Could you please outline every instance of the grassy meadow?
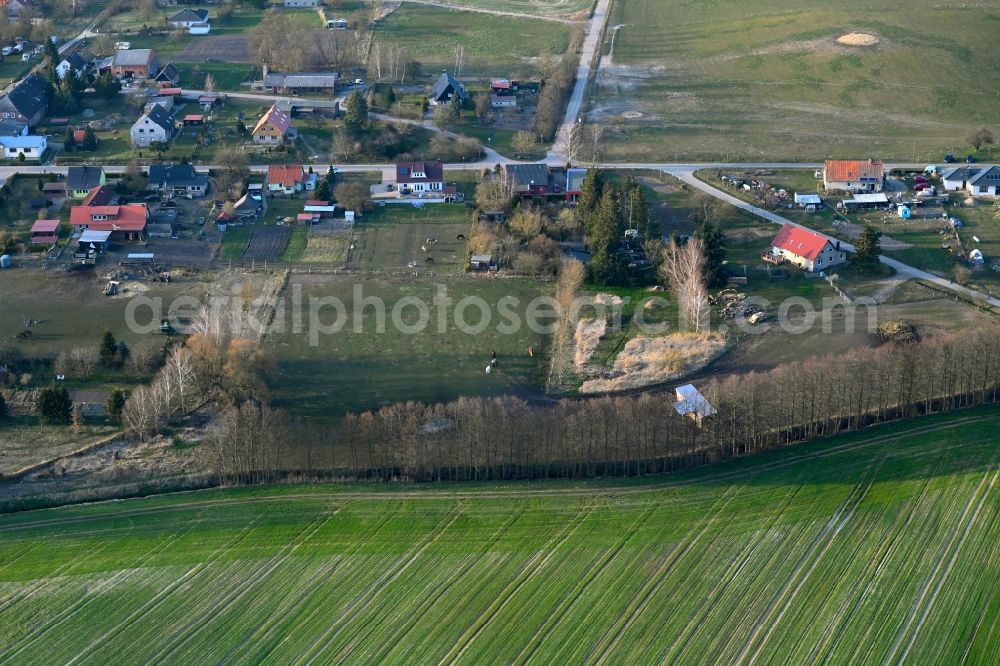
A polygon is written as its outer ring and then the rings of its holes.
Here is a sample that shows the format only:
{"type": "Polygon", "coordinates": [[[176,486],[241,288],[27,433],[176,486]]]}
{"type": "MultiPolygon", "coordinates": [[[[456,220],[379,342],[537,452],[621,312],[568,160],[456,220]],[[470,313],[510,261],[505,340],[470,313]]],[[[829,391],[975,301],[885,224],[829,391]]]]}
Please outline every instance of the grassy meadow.
{"type": "MultiPolygon", "coordinates": [[[[388,280],[293,274],[285,291],[285,330],[269,335],[265,340],[276,358],[275,402],[292,413],[323,419],[336,418],[348,411],[361,411],[400,401],[449,401],[464,395],[477,396],[520,391],[539,392],[544,382],[546,337],[522,326],[513,334],[502,333],[498,300],[507,295],[521,302],[511,308],[524,320],[526,304],[534,297],[549,293],[549,288],[532,280],[512,279],[443,278],[430,275],[388,280]],[[454,324],[455,303],[468,296],[483,298],[491,309],[488,325],[479,333],[461,333],[454,324]],[[331,297],[345,303],[345,324],[340,331],[324,333],[310,325],[310,300],[331,297]],[[392,322],[392,310],[399,304],[400,319],[408,326],[418,325],[418,310],[404,299],[419,299],[428,306],[429,321],[422,331],[412,334],[397,329],[392,322]],[[432,303],[441,285],[452,300],[445,329],[439,328],[439,308],[432,303]],[[367,304],[357,318],[354,310],[361,307],[356,288],[363,299],[378,298],[385,304],[385,331],[379,332],[375,306],[367,304]],[[301,293],[303,332],[294,332],[291,310],[295,292],[301,293]],[[492,349],[497,352],[500,364],[494,373],[484,374],[492,349]],[[309,330],[317,330],[315,345],[310,341],[309,330]],[[532,358],[527,355],[529,345],[536,351],[532,358]]],[[[338,318],[333,306],[325,306],[316,317],[327,327],[338,318]]],[[[463,312],[470,326],[482,323],[480,310],[472,305],[463,312]]]]}
{"type": "Polygon", "coordinates": [[[983,124],[996,126],[1000,70],[996,65],[995,35],[1000,31],[1000,12],[990,4],[919,7],[897,0],[875,5],[854,0],[833,4],[812,0],[766,5],[725,0],[711,3],[693,3],[674,0],[633,0],[613,3],[604,45],[602,67],[590,94],[588,121],[612,124],[602,143],[606,159],[712,159],[745,161],[796,160],[868,156],[911,161],[940,161],[943,152],[969,150],[964,137],[983,124]],[[879,40],[875,46],[844,46],[836,38],[851,32],[869,33],[879,40]]]}
{"type": "Polygon", "coordinates": [[[443,68],[455,69],[455,46],[465,47],[466,63],[462,70],[462,76],[503,77],[525,78],[536,73],[541,56],[561,56],[568,48],[571,26],[562,23],[510,17],[500,18],[472,12],[461,12],[430,6],[404,4],[375,25],[376,36],[404,47],[408,57],[421,62],[428,79],[435,78],[443,68]]]}
{"type": "Polygon", "coordinates": [[[1000,417],[994,408],[874,428],[844,437],[775,451],[666,479],[493,485],[402,487],[281,487],[188,493],[0,516],[0,659],[5,662],[176,663],[587,663],[989,663],[998,652],[1000,493],[994,430],[1000,417]]]}

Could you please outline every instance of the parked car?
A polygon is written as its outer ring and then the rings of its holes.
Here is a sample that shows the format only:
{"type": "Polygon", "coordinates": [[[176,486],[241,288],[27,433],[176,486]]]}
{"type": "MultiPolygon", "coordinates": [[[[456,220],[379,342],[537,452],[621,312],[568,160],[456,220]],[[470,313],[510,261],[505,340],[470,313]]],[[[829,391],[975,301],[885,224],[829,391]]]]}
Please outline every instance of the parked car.
{"type": "Polygon", "coordinates": [[[946,163],[951,163],[955,162],[953,154],[949,153],[944,156],[944,160],[942,160],[946,163]]]}
{"type": "Polygon", "coordinates": [[[972,164],[970,163],[975,163],[976,161],[975,157],[972,155],[968,155],[966,158],[966,162],[972,164]]]}

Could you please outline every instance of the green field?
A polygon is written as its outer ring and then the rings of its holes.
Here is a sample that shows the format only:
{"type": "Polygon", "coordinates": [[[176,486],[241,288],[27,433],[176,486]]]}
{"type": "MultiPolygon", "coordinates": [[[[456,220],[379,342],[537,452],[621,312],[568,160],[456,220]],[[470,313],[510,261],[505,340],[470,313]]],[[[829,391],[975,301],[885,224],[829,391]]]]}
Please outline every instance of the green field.
{"type": "Polygon", "coordinates": [[[420,62],[429,78],[436,78],[442,68],[455,69],[454,48],[459,45],[464,46],[466,54],[466,65],[461,72],[463,76],[503,77],[524,78],[536,72],[538,58],[549,55],[562,55],[568,47],[571,27],[565,24],[521,18],[500,18],[472,12],[460,12],[429,6],[404,4],[376,25],[376,34],[387,41],[405,47],[408,57],[420,62]]]}
{"type": "Polygon", "coordinates": [[[592,8],[595,0],[447,0],[444,4],[478,9],[529,14],[533,15],[561,17],[570,16],[583,19],[592,8]]]}
{"type": "MultiPolygon", "coordinates": [[[[547,361],[545,350],[546,337],[521,326],[514,334],[504,334],[498,328],[503,321],[497,305],[499,298],[510,295],[521,302],[512,308],[524,319],[526,304],[536,296],[548,293],[549,288],[529,280],[497,280],[426,275],[389,280],[293,274],[285,291],[287,322],[284,332],[267,336],[267,343],[277,358],[276,403],[294,413],[321,419],[337,418],[345,412],[371,409],[399,401],[415,400],[429,402],[448,401],[463,396],[491,395],[514,391],[541,392],[547,361]],[[339,332],[319,333],[314,346],[309,339],[309,325],[309,300],[335,297],[345,304],[346,323],[339,332]],[[454,304],[468,296],[481,297],[491,309],[489,325],[480,333],[463,333],[454,324],[454,304]],[[427,305],[431,319],[422,331],[412,334],[397,329],[392,322],[392,309],[405,298],[417,298],[427,305]],[[359,317],[355,317],[355,285],[363,298],[379,298],[385,305],[385,332],[378,332],[375,306],[367,305],[359,317]],[[447,329],[439,333],[438,309],[433,303],[439,284],[446,287],[453,304],[448,310],[447,329]],[[291,310],[294,294],[301,288],[303,333],[294,332],[291,310]],[[491,348],[497,352],[501,364],[496,372],[484,375],[491,348]],[[533,358],[526,353],[529,344],[536,352],[533,358]]],[[[333,307],[324,307],[317,316],[322,325],[331,325],[338,317],[333,307]]],[[[414,326],[419,318],[415,306],[400,310],[403,323],[414,326]]],[[[480,322],[480,311],[472,305],[463,314],[470,326],[480,322]]]]}
{"type": "Polygon", "coordinates": [[[715,466],[689,475],[638,481],[406,487],[302,487],[203,492],[8,515],[0,519],[0,660],[9,663],[306,663],[783,663],[991,663],[1000,649],[1000,547],[1000,474],[994,433],[1000,418],[995,408],[895,425],[715,466]]]}
{"type": "Polygon", "coordinates": [[[713,159],[742,161],[795,160],[864,156],[938,162],[944,152],[968,150],[965,138],[975,127],[997,123],[996,96],[1000,83],[994,39],[1000,30],[1000,16],[995,5],[945,5],[920,7],[898,0],[874,4],[854,0],[834,4],[812,0],[766,5],[725,0],[703,4],[673,0],[630,0],[613,4],[603,51],[605,56],[591,95],[589,121],[612,125],[604,137],[603,152],[607,159],[713,159]],[[879,39],[875,46],[844,46],[836,38],[852,32],[867,32],[879,39]]]}

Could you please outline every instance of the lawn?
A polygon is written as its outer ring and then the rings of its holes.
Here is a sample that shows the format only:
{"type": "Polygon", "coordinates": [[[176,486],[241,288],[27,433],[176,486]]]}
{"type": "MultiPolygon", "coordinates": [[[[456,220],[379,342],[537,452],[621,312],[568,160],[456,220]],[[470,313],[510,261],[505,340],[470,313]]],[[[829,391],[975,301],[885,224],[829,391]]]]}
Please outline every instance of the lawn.
{"type": "Polygon", "coordinates": [[[1000,85],[1000,72],[995,65],[995,36],[1000,28],[1000,15],[994,6],[941,5],[914,11],[912,4],[898,0],[873,5],[855,1],[832,4],[818,0],[802,0],[766,7],[734,0],[698,4],[673,0],[634,0],[613,3],[603,50],[605,58],[590,95],[588,121],[612,125],[603,141],[603,156],[608,159],[713,159],[731,161],[812,161],[826,157],[874,157],[911,161],[939,161],[944,152],[965,153],[969,132],[995,119],[996,91],[1000,85]],[[879,40],[876,46],[844,46],[836,38],[852,32],[870,33],[879,40]]]}
{"type": "MultiPolygon", "coordinates": [[[[349,410],[364,410],[402,400],[445,401],[464,395],[490,395],[514,391],[540,392],[544,379],[546,337],[521,325],[511,334],[501,327],[507,317],[498,309],[498,300],[507,295],[519,300],[510,307],[524,321],[526,305],[532,298],[549,292],[549,288],[529,280],[496,280],[471,278],[414,277],[392,281],[294,274],[284,295],[290,309],[296,292],[301,293],[303,333],[293,333],[291,328],[267,338],[267,343],[277,357],[276,402],[294,413],[322,419],[334,418],[349,410]],[[455,327],[455,304],[465,297],[480,297],[490,310],[488,325],[482,332],[462,332],[455,327]],[[310,303],[326,298],[337,298],[345,305],[345,326],[337,333],[310,325],[310,303]],[[424,330],[410,334],[393,325],[392,312],[395,307],[405,325],[416,326],[419,316],[417,308],[410,303],[414,297],[427,306],[430,318],[424,330]],[[374,305],[367,306],[355,316],[355,307],[362,308],[359,298],[373,297],[384,303],[385,327],[380,333],[374,305]],[[443,310],[433,303],[440,286],[452,300],[452,306],[445,309],[445,328],[440,328],[438,313],[443,310]],[[501,361],[496,373],[484,375],[493,348],[501,361]],[[537,351],[533,358],[527,355],[529,345],[537,351]],[[310,340],[310,331],[316,331],[315,340],[310,340]]],[[[319,323],[330,326],[338,317],[333,306],[325,306],[317,313],[319,323]]],[[[464,310],[464,319],[472,326],[482,322],[480,309],[473,304],[464,310]]],[[[290,327],[295,322],[291,310],[285,316],[290,327]]]]}
{"type": "Polygon", "coordinates": [[[116,430],[111,426],[93,425],[84,425],[79,433],[64,425],[39,425],[35,417],[22,417],[14,419],[7,419],[0,422],[0,475],[11,474],[28,466],[65,455],[106,438],[116,430]]]}
{"type": "Polygon", "coordinates": [[[994,428],[1000,427],[998,411],[992,408],[876,428],[822,442],[788,448],[674,477],[613,482],[403,487],[300,486],[198,492],[0,516],[0,659],[6,662],[243,663],[309,661],[328,663],[676,663],[991,663],[1000,649],[998,590],[1000,503],[994,428]]]}

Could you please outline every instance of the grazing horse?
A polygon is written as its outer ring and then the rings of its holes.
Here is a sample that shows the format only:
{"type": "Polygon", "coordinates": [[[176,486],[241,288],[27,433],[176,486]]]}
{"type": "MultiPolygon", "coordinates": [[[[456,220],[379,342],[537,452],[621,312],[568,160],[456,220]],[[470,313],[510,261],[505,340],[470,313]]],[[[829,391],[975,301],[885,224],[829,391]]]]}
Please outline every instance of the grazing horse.
{"type": "Polygon", "coordinates": [[[458,234],[456,238],[456,240],[465,240],[466,238],[464,234],[458,234]]]}
{"type": "Polygon", "coordinates": [[[427,245],[421,245],[421,250],[425,252],[425,254],[428,250],[426,246],[427,245]]]}
{"type": "Polygon", "coordinates": [[[485,368],[485,372],[487,375],[491,374],[492,368],[492,367],[493,366],[489,365],[485,368]]]}
{"type": "Polygon", "coordinates": [[[434,263],[434,261],[433,257],[428,256],[425,260],[426,263],[430,264],[434,263]]]}

